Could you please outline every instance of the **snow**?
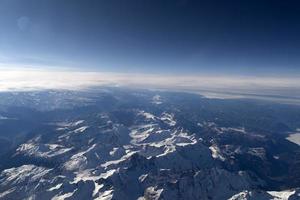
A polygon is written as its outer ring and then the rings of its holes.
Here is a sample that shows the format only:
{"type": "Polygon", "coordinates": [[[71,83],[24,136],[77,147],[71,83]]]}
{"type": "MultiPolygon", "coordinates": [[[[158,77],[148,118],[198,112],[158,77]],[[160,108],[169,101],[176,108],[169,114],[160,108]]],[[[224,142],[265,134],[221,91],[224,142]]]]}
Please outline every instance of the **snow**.
{"type": "Polygon", "coordinates": [[[140,149],[142,146],[143,150],[143,154],[147,157],[152,156],[156,156],[160,157],[176,151],[176,146],[182,146],[192,145],[197,143],[197,139],[193,135],[186,132],[182,129],[180,129],[173,127],[176,123],[173,119],[173,115],[165,113],[163,113],[163,117],[159,118],[175,129],[161,129],[157,121],[157,123],[144,124],[131,127],[130,137],[132,137],[131,144],[140,149]],[[153,148],[147,148],[151,146],[153,148]]]}
{"type": "Polygon", "coordinates": [[[12,184],[16,184],[22,182],[28,178],[29,178],[33,181],[35,181],[39,179],[52,170],[42,167],[38,167],[34,165],[22,165],[22,166],[14,168],[6,169],[1,173],[1,177],[2,176],[6,177],[5,181],[2,182],[1,185],[6,185],[12,182],[12,184]]]}
{"type": "Polygon", "coordinates": [[[7,117],[3,117],[5,116],[0,115],[0,120],[6,120],[10,118],[7,117]]]}
{"type": "Polygon", "coordinates": [[[190,135],[186,132],[185,132],[182,130],[181,130],[178,135],[175,136],[175,144],[178,146],[182,146],[193,145],[197,143],[197,139],[195,139],[194,135],[190,135]]]}
{"type": "Polygon", "coordinates": [[[17,189],[14,188],[12,188],[2,193],[0,193],[0,199],[5,199],[5,195],[6,196],[11,193],[15,191],[17,189]]]}
{"type": "Polygon", "coordinates": [[[234,195],[230,198],[227,200],[247,200],[247,197],[249,193],[251,196],[251,190],[250,192],[248,191],[243,191],[239,193],[234,195]]]}
{"type": "Polygon", "coordinates": [[[280,157],[278,156],[273,156],[273,158],[278,160],[280,157]]]}
{"type": "Polygon", "coordinates": [[[204,126],[211,127],[215,127],[218,125],[214,122],[208,122],[204,121],[203,124],[204,126]]]}
{"type": "Polygon", "coordinates": [[[154,95],[152,98],[152,103],[158,105],[162,104],[163,103],[161,99],[161,96],[159,95],[154,95]]]}
{"type": "Polygon", "coordinates": [[[231,132],[242,134],[247,134],[247,133],[244,127],[220,127],[214,122],[207,122],[205,121],[201,123],[199,122],[198,121],[197,126],[201,127],[205,127],[210,129],[214,131],[218,134],[230,133],[231,132]]]}
{"type": "Polygon", "coordinates": [[[276,191],[266,191],[268,192],[262,191],[257,191],[253,190],[253,191],[244,190],[244,191],[234,195],[230,198],[227,200],[244,200],[251,199],[272,200],[288,200],[290,196],[295,194],[296,191],[294,190],[276,191]]]}
{"type": "Polygon", "coordinates": [[[78,171],[80,172],[75,172],[76,175],[74,179],[71,183],[72,184],[77,183],[82,180],[85,181],[89,180],[94,181],[96,181],[102,178],[106,179],[111,176],[117,171],[116,169],[112,169],[100,174],[101,175],[94,175],[92,169],[85,169],[87,170],[78,171]]]}
{"type": "Polygon", "coordinates": [[[89,152],[96,147],[96,144],[93,144],[92,146],[85,151],[83,151],[73,155],[70,159],[70,160],[65,163],[64,165],[65,169],[72,171],[71,170],[79,169],[84,166],[87,162],[87,158],[83,155],[89,152]]]}
{"type": "Polygon", "coordinates": [[[107,192],[101,193],[99,197],[96,197],[100,190],[105,185],[101,184],[98,184],[96,181],[102,178],[106,179],[113,175],[117,170],[115,169],[109,170],[99,175],[94,175],[92,169],[86,169],[88,170],[78,171],[80,172],[75,172],[76,175],[74,179],[70,184],[76,184],[80,181],[87,181],[89,180],[94,182],[94,185],[95,187],[93,191],[93,195],[94,199],[109,199],[108,197],[110,196],[107,192]]]}
{"type": "Polygon", "coordinates": [[[219,160],[224,161],[226,160],[225,157],[222,156],[219,148],[217,145],[213,145],[208,148],[210,149],[212,153],[212,157],[215,159],[221,159],[219,160]]]}
{"type": "Polygon", "coordinates": [[[163,189],[157,189],[157,187],[150,186],[152,187],[149,187],[146,189],[144,197],[139,197],[138,200],[145,200],[149,199],[154,200],[158,200],[160,198],[161,194],[163,191],[163,189]]]}
{"type": "Polygon", "coordinates": [[[18,120],[16,118],[12,118],[1,115],[0,116],[0,120],[18,120]]]}
{"type": "Polygon", "coordinates": [[[83,123],[85,121],[83,120],[79,120],[79,121],[74,122],[70,125],[74,126],[77,126],[83,123]]]}
{"type": "Polygon", "coordinates": [[[73,131],[75,133],[83,133],[86,129],[90,128],[87,126],[83,126],[79,128],[78,128],[73,131]]]}
{"type": "Polygon", "coordinates": [[[114,147],[109,153],[111,156],[114,156],[117,151],[119,148],[114,147]]]}
{"type": "Polygon", "coordinates": [[[246,134],[248,132],[246,132],[244,127],[235,127],[237,128],[231,127],[221,127],[221,129],[220,127],[221,131],[228,132],[237,132],[242,134],[246,134]]]}
{"type": "Polygon", "coordinates": [[[256,156],[262,159],[265,159],[266,155],[266,153],[265,149],[261,147],[256,147],[258,148],[248,148],[250,149],[246,152],[252,155],[256,156]]]}
{"type": "Polygon", "coordinates": [[[295,190],[287,190],[283,191],[270,191],[266,192],[268,193],[274,197],[274,200],[288,200],[291,195],[295,194],[295,190]]]}
{"type": "MultiPolygon", "coordinates": [[[[95,196],[97,195],[99,191],[104,185],[100,184],[100,185],[94,181],[101,179],[100,178],[108,179],[106,178],[108,178],[114,174],[117,170],[115,169],[111,169],[113,170],[108,170],[107,172],[100,174],[100,176],[93,180],[95,185],[95,188],[93,192],[93,197],[97,197],[95,196]]],[[[108,198],[104,195],[103,197],[103,193],[101,198],[108,198]]],[[[96,199],[100,199],[101,194],[98,198],[94,198],[96,199]]]]}
{"type": "Polygon", "coordinates": [[[175,151],[176,151],[176,146],[182,146],[193,145],[197,143],[197,139],[195,139],[193,135],[189,135],[181,129],[182,130],[177,130],[171,133],[170,137],[164,140],[162,140],[158,142],[149,143],[150,146],[153,146],[158,148],[163,147],[164,147],[164,152],[161,154],[157,155],[157,157],[165,156],[166,155],[175,151]]]}
{"type": "Polygon", "coordinates": [[[61,194],[55,196],[50,200],[63,200],[72,196],[77,190],[76,188],[74,191],[69,193],[61,194]]]}
{"type": "Polygon", "coordinates": [[[182,129],[175,128],[176,122],[174,119],[174,115],[166,112],[163,112],[160,117],[156,117],[153,115],[144,111],[142,111],[137,114],[142,115],[147,119],[152,119],[151,123],[147,123],[143,124],[135,125],[130,128],[131,131],[129,135],[132,138],[131,143],[134,147],[131,148],[137,148],[141,151],[142,149],[142,154],[148,158],[152,156],[160,157],[173,152],[176,151],[176,146],[184,147],[184,146],[196,144],[197,140],[193,134],[189,134],[182,129]],[[163,129],[158,125],[162,122],[166,124],[170,127],[163,129]]]}
{"type": "Polygon", "coordinates": [[[1,115],[0,116],[0,120],[18,120],[16,118],[12,118],[1,115]]]}
{"type": "Polygon", "coordinates": [[[75,177],[73,181],[69,183],[74,184],[75,184],[79,182],[80,181],[85,181],[90,180],[95,181],[99,179],[100,178],[102,177],[93,175],[91,169],[86,169],[88,170],[84,170],[77,172],[73,173],[75,174],[75,177]]]}
{"type": "Polygon", "coordinates": [[[289,140],[289,141],[294,143],[300,146],[300,129],[296,129],[296,132],[292,133],[290,133],[288,137],[285,139],[289,140]]]}
{"type": "Polygon", "coordinates": [[[143,125],[135,127],[134,126],[131,130],[131,133],[129,134],[132,139],[131,143],[135,144],[139,143],[143,141],[147,138],[148,138],[151,133],[154,132],[155,128],[158,125],[156,124],[146,124],[148,125],[143,125]]]}
{"type": "Polygon", "coordinates": [[[83,121],[85,120],[77,120],[79,121],[71,122],[60,122],[56,123],[57,126],[62,127],[74,127],[79,125],[85,122],[83,121]]]}
{"type": "Polygon", "coordinates": [[[63,184],[61,183],[57,185],[48,189],[47,191],[51,191],[59,189],[63,184]]]}
{"type": "Polygon", "coordinates": [[[146,118],[147,119],[155,120],[156,118],[153,114],[143,111],[141,111],[137,114],[140,115],[146,118]]]}
{"type": "Polygon", "coordinates": [[[111,165],[114,165],[119,164],[119,163],[124,161],[128,159],[129,157],[138,152],[139,151],[133,151],[129,152],[120,158],[121,159],[109,161],[102,164],[101,163],[101,167],[107,168],[108,167],[111,165]]]}
{"type": "Polygon", "coordinates": [[[94,182],[95,189],[94,189],[93,193],[93,197],[96,197],[97,194],[101,188],[103,188],[104,185],[102,184],[99,185],[98,183],[94,182]]]}
{"type": "Polygon", "coordinates": [[[176,125],[176,121],[174,120],[174,116],[175,115],[171,114],[164,112],[161,117],[160,119],[170,126],[174,126],[176,125]]]}
{"type": "Polygon", "coordinates": [[[36,144],[32,141],[28,141],[30,142],[22,144],[16,149],[17,153],[22,153],[31,156],[41,157],[45,158],[49,158],[63,154],[72,150],[72,148],[67,148],[61,145],[57,144],[36,144]]]}
{"type": "Polygon", "coordinates": [[[86,164],[87,160],[87,158],[86,157],[82,155],[76,154],[71,157],[71,160],[67,161],[64,166],[66,169],[72,171],[70,170],[75,170],[82,167],[82,166],[86,164]]]}
{"type": "Polygon", "coordinates": [[[114,174],[117,170],[115,169],[111,169],[113,170],[109,170],[106,172],[101,174],[100,177],[101,178],[102,178],[106,179],[114,174]]]}
{"type": "Polygon", "coordinates": [[[148,174],[144,174],[140,176],[138,177],[140,178],[138,178],[140,182],[142,182],[147,178],[148,174]]]}
{"type": "Polygon", "coordinates": [[[93,199],[96,200],[111,200],[113,196],[113,194],[112,194],[114,190],[109,190],[105,191],[99,195],[99,197],[93,199]]]}
{"type": "Polygon", "coordinates": [[[201,127],[205,126],[201,123],[199,122],[198,121],[197,126],[201,127]]]}

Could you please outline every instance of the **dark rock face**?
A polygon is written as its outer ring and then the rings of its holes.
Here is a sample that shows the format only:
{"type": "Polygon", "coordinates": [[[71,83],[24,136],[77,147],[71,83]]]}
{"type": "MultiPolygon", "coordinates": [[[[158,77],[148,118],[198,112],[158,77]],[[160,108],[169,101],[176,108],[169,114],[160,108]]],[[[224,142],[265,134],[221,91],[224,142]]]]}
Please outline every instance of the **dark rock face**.
{"type": "Polygon", "coordinates": [[[286,139],[289,134],[296,131],[300,126],[300,106],[283,105],[260,101],[207,99],[199,95],[114,88],[103,88],[79,92],[63,91],[24,92],[20,93],[1,93],[0,108],[0,148],[0,199],[122,199],[127,200],[137,199],[141,200],[152,199],[209,199],[214,200],[233,199],[297,199],[300,193],[298,187],[300,183],[300,146],[286,139]]]}

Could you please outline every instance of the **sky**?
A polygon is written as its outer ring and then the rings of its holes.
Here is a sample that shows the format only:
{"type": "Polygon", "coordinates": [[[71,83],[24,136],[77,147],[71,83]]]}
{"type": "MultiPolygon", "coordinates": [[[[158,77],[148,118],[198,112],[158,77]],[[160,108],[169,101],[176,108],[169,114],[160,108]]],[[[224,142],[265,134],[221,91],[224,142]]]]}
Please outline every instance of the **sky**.
{"type": "Polygon", "coordinates": [[[203,92],[208,91],[239,95],[250,94],[281,97],[300,100],[300,2],[289,0],[209,0],[205,1],[199,0],[0,0],[0,91],[44,89],[75,89],[101,85],[128,86],[203,92]]]}
{"type": "Polygon", "coordinates": [[[83,71],[92,71],[130,73],[189,75],[202,74],[255,75],[253,76],[280,75],[293,76],[300,73],[300,2],[285,0],[254,0],[248,1],[232,0],[220,1],[210,0],[204,1],[196,0],[87,0],[0,0],[0,66],[51,68],[72,68],[83,71]]]}

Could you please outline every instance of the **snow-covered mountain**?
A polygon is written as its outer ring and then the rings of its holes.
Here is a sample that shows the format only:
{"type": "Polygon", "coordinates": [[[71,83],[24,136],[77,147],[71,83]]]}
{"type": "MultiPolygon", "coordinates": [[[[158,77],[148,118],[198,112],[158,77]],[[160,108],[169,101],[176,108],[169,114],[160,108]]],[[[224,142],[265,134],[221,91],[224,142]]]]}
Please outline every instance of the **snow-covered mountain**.
{"type": "Polygon", "coordinates": [[[81,92],[61,91],[10,93],[0,94],[4,97],[0,102],[0,116],[5,116],[0,122],[1,139],[6,145],[0,164],[0,199],[96,199],[101,200],[118,199],[127,200],[189,199],[218,200],[229,199],[233,200],[242,199],[300,199],[300,192],[298,188],[300,181],[300,150],[299,146],[285,139],[289,130],[300,128],[300,107],[245,100],[223,100],[207,99],[199,95],[113,88],[105,88],[81,92]],[[18,124],[23,128],[21,132],[18,124]]]}

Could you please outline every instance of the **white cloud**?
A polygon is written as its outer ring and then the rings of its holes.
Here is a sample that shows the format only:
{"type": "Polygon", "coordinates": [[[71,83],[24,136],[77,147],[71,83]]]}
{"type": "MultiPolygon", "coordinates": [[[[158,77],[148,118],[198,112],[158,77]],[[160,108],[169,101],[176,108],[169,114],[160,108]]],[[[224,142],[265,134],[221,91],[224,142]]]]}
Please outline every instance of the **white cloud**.
{"type": "Polygon", "coordinates": [[[97,72],[88,72],[69,70],[56,70],[28,68],[2,68],[0,70],[0,91],[32,90],[43,89],[82,89],[93,86],[112,85],[152,88],[161,89],[186,90],[195,91],[211,90],[219,92],[232,92],[253,94],[272,95],[282,95],[287,96],[300,97],[300,77],[266,77],[244,76],[216,76],[208,75],[188,76],[172,75],[174,76],[143,74],[136,74],[97,72]]]}

